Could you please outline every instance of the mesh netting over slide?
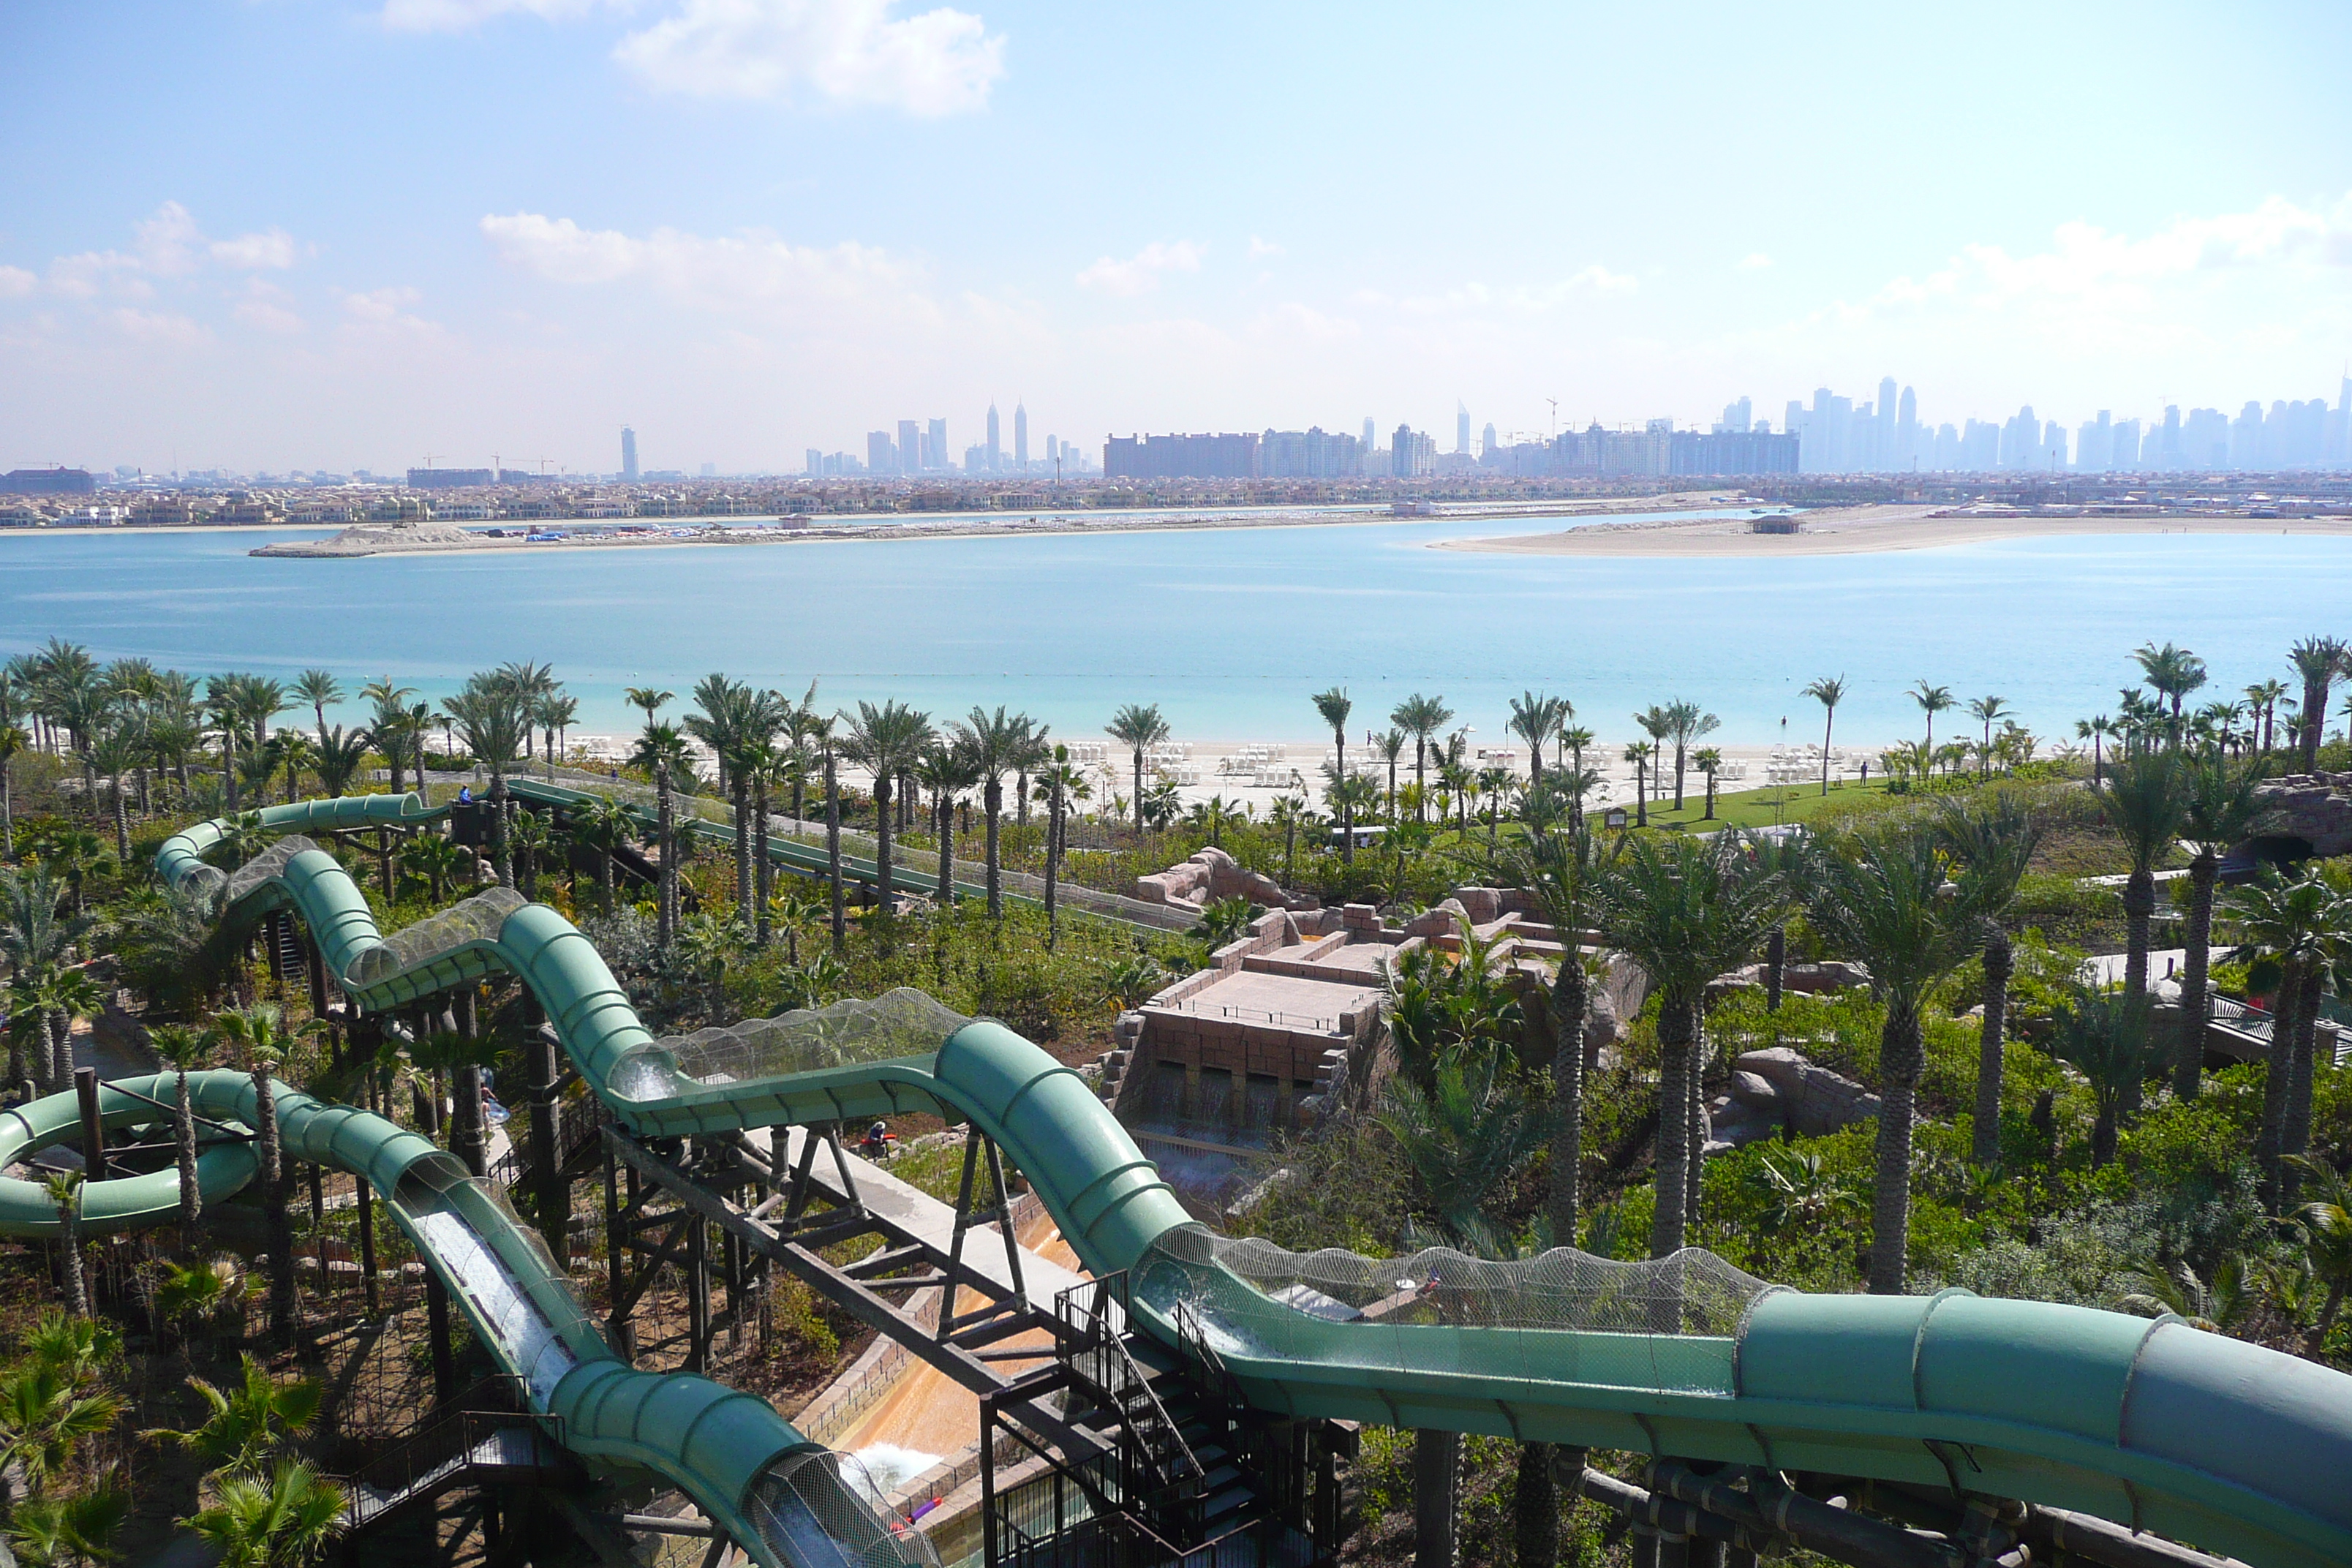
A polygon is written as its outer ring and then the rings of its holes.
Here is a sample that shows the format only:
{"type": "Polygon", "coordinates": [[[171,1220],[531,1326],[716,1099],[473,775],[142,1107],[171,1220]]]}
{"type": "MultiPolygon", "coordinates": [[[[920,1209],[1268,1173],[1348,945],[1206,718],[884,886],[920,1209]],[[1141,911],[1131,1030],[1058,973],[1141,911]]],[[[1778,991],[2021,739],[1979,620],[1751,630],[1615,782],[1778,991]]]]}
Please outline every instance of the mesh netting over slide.
{"type": "Polygon", "coordinates": [[[1301,1255],[1260,1238],[1221,1237],[1202,1227],[1183,1227],[1162,1236],[1154,1249],[1192,1277],[1220,1268],[1274,1301],[1326,1321],[1723,1336],[1735,1335],[1753,1301],[1774,1288],[1704,1250],[1687,1249],[1664,1259],[1623,1263],[1562,1247],[1524,1260],[1493,1261],[1439,1247],[1391,1258],[1372,1258],[1332,1247],[1301,1255]]]}
{"type": "Polygon", "coordinates": [[[665,1098],[691,1084],[739,1083],[845,1066],[935,1054],[949,1036],[970,1021],[918,989],[902,987],[870,1000],[846,999],[815,1010],[801,1010],[660,1039],[616,1064],[606,1084],[610,1091],[635,1101],[665,1098]]]}
{"type": "Polygon", "coordinates": [[[354,986],[364,988],[402,972],[478,942],[496,941],[509,917],[528,905],[528,900],[511,889],[492,888],[394,933],[354,960],[348,978],[354,986]]]}
{"type": "Polygon", "coordinates": [[[231,907],[260,887],[277,879],[289,861],[298,855],[320,847],[312,839],[298,835],[289,835],[274,841],[227,877],[222,908],[231,907]]]}
{"type": "Polygon", "coordinates": [[[1135,1299],[1202,1339],[1245,1375],[1247,1363],[1364,1368],[1410,1379],[1425,1373],[1466,1373],[1505,1384],[1633,1389],[1717,1395],[1734,1393],[1737,1333],[1752,1303],[1774,1288],[1696,1248],[1662,1260],[1626,1264],[1562,1248],[1523,1261],[1494,1262],[1442,1248],[1381,1260],[1334,1249],[1301,1255],[1257,1239],[1221,1237],[1198,1226],[1163,1233],[1134,1272],[1135,1299]]]}
{"type": "Polygon", "coordinates": [[[753,1483],[743,1506],[768,1545],[786,1561],[796,1563],[839,1565],[843,1568],[935,1568],[940,1561],[929,1538],[898,1520],[861,1463],[851,1455],[818,1449],[787,1454],[753,1483]]]}

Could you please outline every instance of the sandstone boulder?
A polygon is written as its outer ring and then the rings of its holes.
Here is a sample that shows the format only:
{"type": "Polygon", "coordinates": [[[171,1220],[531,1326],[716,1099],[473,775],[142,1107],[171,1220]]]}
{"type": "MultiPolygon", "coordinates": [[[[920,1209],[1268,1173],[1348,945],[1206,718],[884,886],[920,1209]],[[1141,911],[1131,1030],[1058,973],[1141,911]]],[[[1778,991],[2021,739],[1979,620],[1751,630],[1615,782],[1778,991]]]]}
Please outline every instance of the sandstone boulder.
{"type": "Polygon", "coordinates": [[[1456,934],[1468,913],[1458,900],[1450,897],[1407,921],[1402,929],[1407,936],[1433,937],[1456,934]]]}
{"type": "Polygon", "coordinates": [[[1799,1135],[1818,1136],[1859,1121],[1875,1119],[1881,1100],[1856,1082],[1813,1062],[1794,1048],[1783,1047],[1749,1051],[1735,1061],[1735,1085],[1747,1075],[1770,1085],[1780,1120],[1799,1135]]]}

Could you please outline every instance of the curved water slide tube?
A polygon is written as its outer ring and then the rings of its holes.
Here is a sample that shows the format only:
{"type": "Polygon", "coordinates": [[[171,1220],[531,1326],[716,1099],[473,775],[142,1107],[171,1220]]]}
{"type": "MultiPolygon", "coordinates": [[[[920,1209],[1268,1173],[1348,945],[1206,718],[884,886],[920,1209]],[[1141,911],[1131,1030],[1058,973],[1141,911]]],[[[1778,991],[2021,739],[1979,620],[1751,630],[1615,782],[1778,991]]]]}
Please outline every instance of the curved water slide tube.
{"type": "MultiPolygon", "coordinates": [[[[1719,1286],[1737,1271],[1696,1252],[1661,1264],[1612,1266],[1562,1252],[1515,1266],[1440,1256],[1389,1265],[1338,1253],[1295,1259],[1260,1243],[1228,1244],[1190,1220],[1150,1163],[1080,1077],[997,1024],[972,1022],[921,1054],[731,1078],[697,1070],[692,1040],[655,1040],[590,942],[553,911],[496,892],[384,941],[347,875],[321,850],[282,843],[227,881],[228,915],[281,904],[299,912],[351,995],[366,1008],[397,1005],[452,977],[503,967],[532,986],[576,1065],[628,1130],[642,1136],[691,1135],[937,1108],[994,1138],[1029,1179],[1088,1270],[1130,1272],[1138,1321],[1174,1343],[1181,1318],[1215,1350],[1252,1405],[1297,1416],[1348,1418],[1941,1487],[2076,1510],[2273,1567],[2352,1563],[2352,1376],[2166,1320],[1946,1292],[1931,1297],[1813,1296],[1760,1287],[1706,1311],[1672,1293],[1678,1277],[1719,1286]],[[1338,1300],[1308,1281],[1397,1272],[1387,1304],[1338,1300]],[[1614,1279],[1648,1292],[1644,1330],[1599,1309],[1614,1279]]],[[[475,1194],[467,1218],[555,1323],[577,1326],[579,1363],[549,1388],[549,1407],[581,1411],[568,1441],[667,1474],[713,1510],[736,1510],[759,1485],[738,1452],[724,1473],[698,1474],[707,1449],[635,1434],[623,1445],[590,1391],[611,1380],[703,1384],[633,1373],[604,1352],[536,1243],[436,1150],[414,1139],[422,1181],[389,1193],[475,1194]]],[[[268,828],[338,826],[304,811],[416,816],[414,807],[341,802],[266,813],[268,828]]],[[[34,1206],[0,1190],[0,1222],[37,1231],[34,1206]]],[[[440,1268],[437,1232],[411,1228],[440,1268]]]]}

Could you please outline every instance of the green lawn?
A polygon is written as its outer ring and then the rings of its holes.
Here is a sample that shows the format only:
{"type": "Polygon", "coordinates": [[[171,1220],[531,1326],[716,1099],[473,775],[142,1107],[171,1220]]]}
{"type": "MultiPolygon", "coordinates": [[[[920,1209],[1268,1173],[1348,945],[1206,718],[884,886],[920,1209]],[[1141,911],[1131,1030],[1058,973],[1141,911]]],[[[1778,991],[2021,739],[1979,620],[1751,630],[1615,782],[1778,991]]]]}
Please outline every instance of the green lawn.
{"type": "Polygon", "coordinates": [[[1693,827],[1705,831],[1718,826],[1748,828],[1798,821],[1864,797],[1884,795],[1885,782],[1875,776],[1866,784],[1854,781],[1832,782],[1825,797],[1819,784],[1768,787],[1717,795],[1714,821],[1705,820],[1704,779],[1695,773],[1687,783],[1685,809],[1679,814],[1672,809],[1672,796],[1650,805],[1649,821],[1652,826],[1693,827]]]}

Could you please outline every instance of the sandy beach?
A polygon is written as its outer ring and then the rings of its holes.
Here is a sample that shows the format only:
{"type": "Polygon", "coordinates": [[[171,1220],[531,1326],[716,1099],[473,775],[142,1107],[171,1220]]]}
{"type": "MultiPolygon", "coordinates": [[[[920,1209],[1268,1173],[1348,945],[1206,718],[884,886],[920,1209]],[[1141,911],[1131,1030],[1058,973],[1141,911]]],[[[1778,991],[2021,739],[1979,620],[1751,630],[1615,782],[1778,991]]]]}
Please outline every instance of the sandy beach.
{"type": "Polygon", "coordinates": [[[1995,516],[1954,513],[1949,507],[1918,504],[1832,509],[1803,513],[1796,534],[1754,533],[1747,515],[1591,525],[1549,534],[1436,542],[1432,548],[1543,555],[1676,557],[1780,557],[1924,549],[2011,539],[2071,535],[2188,533],[2299,533],[2352,537],[2352,517],[2274,518],[2197,514],[1995,516]]]}

